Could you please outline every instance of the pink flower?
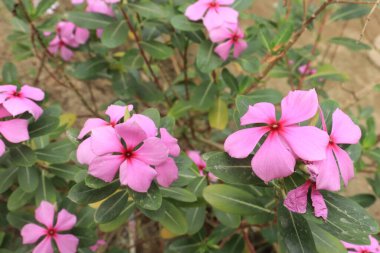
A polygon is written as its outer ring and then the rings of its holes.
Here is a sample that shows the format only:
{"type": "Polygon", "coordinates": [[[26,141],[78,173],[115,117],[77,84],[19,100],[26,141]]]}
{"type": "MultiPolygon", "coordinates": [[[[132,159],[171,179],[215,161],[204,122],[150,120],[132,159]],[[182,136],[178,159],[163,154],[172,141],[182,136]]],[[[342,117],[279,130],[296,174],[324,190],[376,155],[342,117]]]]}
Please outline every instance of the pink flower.
{"type": "MultiPolygon", "coordinates": [[[[204,170],[206,167],[206,163],[202,158],[199,151],[195,150],[190,150],[186,151],[187,156],[195,163],[198,168],[199,172],[201,176],[204,176],[204,170]]],[[[209,171],[208,176],[209,180],[212,182],[216,182],[218,179],[215,175],[210,172],[209,171]]]]}
{"type": "Polygon", "coordinates": [[[17,86],[13,85],[0,85],[0,103],[12,116],[16,116],[28,112],[36,119],[37,119],[41,116],[43,112],[42,108],[35,103],[35,101],[42,101],[44,98],[44,93],[41,89],[33,87],[26,85],[22,86],[20,90],[17,89],[17,86]]]}
{"type": "Polygon", "coordinates": [[[288,193],[284,202],[285,207],[289,210],[293,212],[300,213],[306,213],[307,205],[307,198],[309,189],[311,186],[311,196],[312,204],[314,208],[314,212],[316,217],[320,217],[326,220],[328,215],[328,210],[322,194],[315,188],[315,183],[310,180],[309,179],[306,183],[288,192],[288,193]]]}
{"type": "MultiPolygon", "coordinates": [[[[339,109],[336,109],[332,116],[332,127],[329,139],[329,143],[325,146],[326,159],[311,163],[314,167],[313,172],[315,175],[317,189],[321,190],[322,189],[332,191],[338,191],[340,188],[340,175],[342,176],[344,184],[347,185],[349,180],[354,176],[354,168],[353,163],[348,153],[338,146],[338,144],[354,144],[358,143],[361,137],[361,129],[350,119],[351,118],[339,109]]],[[[327,133],[327,129],[323,118],[323,114],[321,114],[323,128],[327,133]]]]}
{"type": "Polygon", "coordinates": [[[369,236],[370,241],[370,245],[357,245],[341,241],[345,248],[348,249],[348,253],[380,253],[380,248],[379,243],[376,238],[372,237],[374,236],[369,236]]]}
{"type": "Polygon", "coordinates": [[[83,28],[77,27],[74,23],[66,21],[62,21],[57,24],[57,34],[49,44],[48,50],[51,54],[55,55],[59,52],[63,60],[67,61],[71,59],[73,55],[71,48],[77,48],[81,45],[86,43],[90,35],[89,31],[83,28]]]}
{"type": "Polygon", "coordinates": [[[326,159],[326,154],[325,149],[329,140],[328,135],[323,131],[313,126],[300,126],[299,123],[303,122],[313,117],[318,109],[318,100],[316,92],[314,89],[307,91],[292,91],[282,100],[281,104],[282,114],[280,120],[276,120],[275,105],[264,102],[249,106],[247,113],[241,119],[241,126],[260,123],[265,125],[240,130],[234,133],[227,138],[224,145],[225,151],[231,156],[235,158],[245,158],[251,153],[265,134],[268,134],[266,139],[257,151],[252,160],[252,167],[255,174],[267,183],[273,179],[287,177],[293,173],[295,164],[297,158],[308,161],[316,161],[326,159]]]}
{"type": "Polygon", "coordinates": [[[215,48],[215,52],[224,60],[227,60],[230,51],[232,46],[234,47],[234,51],[233,55],[236,59],[247,47],[247,43],[244,39],[244,34],[240,28],[236,25],[235,27],[231,28],[225,27],[221,27],[210,31],[210,38],[212,42],[217,43],[221,43],[215,48]]]}
{"type": "Polygon", "coordinates": [[[238,19],[239,13],[235,10],[227,6],[234,4],[234,0],[198,0],[197,2],[187,7],[185,14],[187,18],[193,21],[197,21],[203,19],[203,23],[210,32],[213,29],[217,28],[226,24],[238,24],[238,19]]]}
{"type": "MultiPolygon", "coordinates": [[[[28,125],[28,120],[22,119],[10,119],[12,120],[2,121],[0,123],[0,134],[8,141],[12,143],[18,143],[29,140],[28,125]]],[[[5,152],[5,144],[0,138],[0,158],[5,152]]]]}
{"type": "Polygon", "coordinates": [[[313,68],[310,68],[310,63],[302,65],[298,68],[298,70],[301,75],[313,75],[317,73],[317,70],[313,68]]]}
{"type": "Polygon", "coordinates": [[[102,239],[101,239],[97,241],[95,245],[91,246],[90,249],[91,251],[95,252],[102,246],[106,245],[106,241],[102,239]]]}
{"type": "Polygon", "coordinates": [[[169,153],[168,149],[162,141],[156,137],[148,137],[145,131],[135,122],[128,121],[124,123],[116,125],[115,129],[110,126],[98,128],[92,130],[91,141],[91,148],[97,157],[91,161],[89,168],[89,173],[93,176],[101,179],[107,182],[111,182],[119,170],[120,184],[127,185],[132,189],[138,192],[147,192],[151,184],[157,173],[151,166],[159,165],[167,161],[169,153]]]}
{"type": "Polygon", "coordinates": [[[21,230],[21,235],[23,239],[23,244],[35,244],[42,236],[43,238],[34,249],[32,253],[53,253],[52,239],[54,239],[60,253],[75,253],[77,250],[79,239],[71,234],[59,234],[58,232],[70,231],[75,225],[77,221],[76,216],[63,209],[58,214],[57,219],[54,226],[54,218],[55,210],[54,205],[43,200],[35,212],[35,219],[45,227],[31,223],[25,225],[21,230]]]}

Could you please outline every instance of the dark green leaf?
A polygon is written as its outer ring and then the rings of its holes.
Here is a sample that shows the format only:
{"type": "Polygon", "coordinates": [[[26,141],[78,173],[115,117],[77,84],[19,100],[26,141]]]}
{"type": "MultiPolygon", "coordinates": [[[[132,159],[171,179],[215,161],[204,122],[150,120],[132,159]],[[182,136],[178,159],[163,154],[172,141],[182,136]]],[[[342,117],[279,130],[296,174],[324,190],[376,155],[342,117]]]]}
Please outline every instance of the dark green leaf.
{"type": "Polygon", "coordinates": [[[309,225],[312,232],[315,243],[318,253],[323,253],[327,252],[332,253],[346,253],[347,251],[343,245],[340,240],[325,231],[315,224],[309,221],[309,225]]]}
{"type": "Polygon", "coordinates": [[[56,3],[56,0],[43,0],[45,1],[40,1],[36,9],[35,15],[38,17],[44,14],[48,11],[48,9],[52,7],[52,5],[56,3]]]}
{"type": "Polygon", "coordinates": [[[174,28],[180,31],[196,31],[202,29],[202,25],[201,24],[189,21],[188,18],[183,15],[176,15],[171,18],[171,23],[174,28]]]}
{"type": "Polygon", "coordinates": [[[205,73],[209,73],[218,67],[222,65],[223,61],[214,53],[214,46],[210,41],[206,40],[205,40],[200,45],[196,59],[196,65],[201,72],[205,73]]]}
{"type": "Polygon", "coordinates": [[[20,186],[24,191],[29,193],[34,192],[37,188],[39,184],[39,176],[38,169],[35,167],[22,167],[18,169],[18,181],[20,186]]]}
{"type": "Polygon", "coordinates": [[[348,20],[357,18],[362,17],[368,14],[370,10],[369,6],[364,5],[352,4],[346,4],[341,7],[334,12],[331,16],[331,21],[348,20]]]}
{"type": "Polygon", "coordinates": [[[349,49],[350,50],[355,51],[364,50],[368,50],[372,48],[368,45],[364,43],[357,40],[345,37],[334,37],[329,40],[330,42],[331,43],[341,45],[349,49]]]}
{"type": "Polygon", "coordinates": [[[73,143],[68,140],[63,140],[65,141],[60,141],[52,143],[45,147],[46,148],[40,149],[35,151],[36,154],[38,159],[41,160],[48,162],[48,163],[57,164],[68,162],[70,159],[70,155],[74,150],[75,147],[73,143]]]}
{"type": "Polygon", "coordinates": [[[10,211],[14,211],[22,207],[26,204],[32,199],[34,195],[31,193],[24,192],[21,188],[18,188],[14,191],[13,191],[9,198],[7,202],[7,206],[10,211]]]}
{"type": "Polygon", "coordinates": [[[151,1],[147,1],[149,2],[135,3],[128,3],[128,7],[129,7],[143,17],[149,19],[161,19],[168,18],[170,15],[169,8],[165,8],[165,4],[158,4],[151,1]]]}
{"type": "Polygon", "coordinates": [[[108,16],[103,14],[97,13],[83,12],[73,11],[67,13],[67,20],[72,22],[79,26],[80,27],[91,29],[105,28],[114,21],[114,18],[108,16]]]}
{"type": "Polygon", "coordinates": [[[59,119],[56,117],[54,117],[44,114],[36,121],[30,124],[28,127],[30,137],[33,138],[46,135],[51,133],[55,131],[59,125],[59,119]]]}
{"type": "Polygon", "coordinates": [[[2,82],[7,83],[16,83],[18,78],[17,77],[17,71],[16,66],[12,63],[8,62],[3,65],[2,74],[2,82]]]}
{"type": "Polygon", "coordinates": [[[153,182],[147,193],[144,193],[136,192],[130,189],[130,194],[138,206],[148,210],[157,210],[161,207],[162,201],[162,195],[158,186],[154,183],[153,182]]]}
{"type": "Polygon", "coordinates": [[[6,170],[4,170],[0,172],[0,193],[2,193],[9,189],[12,185],[14,182],[15,177],[16,179],[18,169],[16,168],[9,168],[6,170]]]}
{"type": "Polygon", "coordinates": [[[104,30],[101,39],[102,40],[102,44],[109,48],[114,48],[118,46],[123,44],[128,36],[128,27],[126,21],[123,19],[110,23],[104,30]]]}
{"type": "Polygon", "coordinates": [[[187,189],[193,193],[198,197],[202,196],[203,189],[207,186],[207,177],[205,176],[201,176],[203,177],[197,177],[190,182],[187,188],[187,189]]]}
{"type": "Polygon", "coordinates": [[[169,58],[174,52],[172,48],[162,43],[154,41],[142,41],[141,44],[145,51],[148,52],[151,57],[155,59],[162,60],[169,58]]]}
{"type": "Polygon", "coordinates": [[[215,97],[216,99],[217,91],[216,84],[212,81],[208,83],[203,83],[195,88],[193,93],[191,96],[192,98],[190,102],[191,102],[192,106],[193,107],[199,110],[205,111],[209,110],[212,106],[214,102],[215,97]]]}
{"type": "Polygon", "coordinates": [[[10,149],[10,159],[12,163],[16,166],[25,167],[31,167],[37,160],[36,154],[27,146],[23,145],[15,147],[14,147],[10,149]]]}
{"type": "Polygon", "coordinates": [[[184,202],[195,202],[197,199],[197,197],[191,192],[185,189],[176,187],[165,188],[161,187],[160,189],[163,197],[168,198],[169,198],[184,202]]]}
{"type": "Polygon", "coordinates": [[[135,204],[133,201],[129,201],[127,202],[125,207],[117,218],[110,222],[102,224],[99,225],[100,230],[103,232],[111,232],[115,230],[125,223],[131,215],[135,209],[135,204]]]}
{"type": "Polygon", "coordinates": [[[202,206],[191,208],[186,208],[185,210],[186,218],[188,226],[188,230],[187,233],[191,235],[192,235],[198,232],[203,227],[206,216],[206,208],[204,205],[202,206]]]}
{"type": "Polygon", "coordinates": [[[264,90],[259,90],[255,91],[248,96],[240,95],[237,96],[236,101],[236,106],[238,111],[240,115],[242,115],[246,113],[249,105],[253,105],[260,102],[267,102],[271,103],[276,104],[280,102],[282,98],[282,94],[279,91],[271,89],[262,89],[264,90]]]}
{"type": "Polygon", "coordinates": [[[239,227],[241,222],[241,216],[239,215],[228,213],[223,212],[217,209],[213,210],[215,215],[220,222],[227,227],[233,228],[235,229],[239,227]]]}
{"type": "Polygon", "coordinates": [[[110,222],[118,217],[128,204],[128,192],[126,191],[121,191],[116,193],[103,202],[102,203],[96,211],[95,214],[94,219],[95,217],[95,222],[100,223],[105,223],[110,222]]]}
{"type": "Polygon", "coordinates": [[[181,235],[186,233],[188,230],[188,224],[185,216],[183,212],[170,202],[165,202],[164,205],[164,210],[163,215],[159,218],[159,222],[166,228],[171,232],[177,235],[181,235]]]}
{"type": "Polygon", "coordinates": [[[78,63],[76,64],[72,74],[75,78],[82,80],[87,80],[96,79],[99,75],[100,72],[104,70],[108,67],[108,64],[104,59],[100,58],[94,58],[84,62],[78,63]]]}
{"type": "Polygon", "coordinates": [[[109,196],[117,190],[119,186],[118,182],[111,183],[104,187],[97,189],[93,189],[86,186],[84,182],[82,182],[73,186],[70,190],[68,196],[69,199],[78,204],[87,204],[96,202],[104,199],[109,196]]]}

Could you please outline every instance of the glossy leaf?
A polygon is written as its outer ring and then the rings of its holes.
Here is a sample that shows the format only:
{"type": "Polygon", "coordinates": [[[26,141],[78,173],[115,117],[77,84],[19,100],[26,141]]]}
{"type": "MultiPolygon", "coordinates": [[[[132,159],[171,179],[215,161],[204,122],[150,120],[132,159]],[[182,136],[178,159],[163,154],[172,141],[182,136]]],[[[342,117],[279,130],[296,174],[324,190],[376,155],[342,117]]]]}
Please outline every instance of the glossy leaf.
{"type": "Polygon", "coordinates": [[[110,222],[118,217],[128,204],[128,192],[124,190],[116,193],[104,201],[95,212],[95,222],[100,223],[105,223],[110,222]]]}
{"type": "Polygon", "coordinates": [[[131,196],[134,200],[137,205],[138,206],[148,210],[157,210],[161,207],[162,201],[162,195],[158,186],[154,183],[153,182],[147,193],[144,193],[136,192],[130,189],[129,190],[131,196]]]}
{"type": "Polygon", "coordinates": [[[86,186],[84,182],[82,182],[73,186],[70,190],[68,196],[69,199],[78,204],[85,204],[94,203],[98,201],[102,200],[109,196],[117,190],[119,186],[118,182],[111,183],[104,187],[97,189],[93,189],[86,186]]]}

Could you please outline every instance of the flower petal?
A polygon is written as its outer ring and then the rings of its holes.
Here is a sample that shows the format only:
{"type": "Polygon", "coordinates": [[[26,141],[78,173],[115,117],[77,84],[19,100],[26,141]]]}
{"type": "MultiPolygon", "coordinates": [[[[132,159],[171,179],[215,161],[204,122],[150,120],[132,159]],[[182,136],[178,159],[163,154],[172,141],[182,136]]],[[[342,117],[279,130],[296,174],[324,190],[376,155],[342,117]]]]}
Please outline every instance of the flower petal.
{"type": "Polygon", "coordinates": [[[317,191],[314,185],[313,185],[311,193],[311,196],[312,204],[314,208],[314,213],[316,217],[320,217],[324,219],[325,220],[327,220],[328,212],[328,210],[326,204],[322,195],[318,190],[317,191]]]}
{"type": "Polygon", "coordinates": [[[0,93],[5,92],[12,93],[16,91],[17,91],[17,86],[13,85],[0,85],[0,93]]]}
{"type": "Polygon", "coordinates": [[[217,0],[216,2],[220,4],[221,5],[231,5],[236,1],[234,0],[217,0]]]}
{"type": "Polygon", "coordinates": [[[228,59],[230,51],[231,48],[233,43],[232,44],[231,40],[229,40],[225,42],[220,44],[214,49],[215,53],[217,53],[220,57],[220,58],[224,60],[224,61],[228,59]]]}
{"type": "Polygon", "coordinates": [[[157,174],[156,181],[157,179],[158,184],[164,187],[170,187],[171,184],[178,179],[178,168],[175,162],[172,158],[168,158],[165,162],[160,164],[155,167],[157,174]]]}
{"type": "Polygon", "coordinates": [[[90,163],[89,170],[89,174],[106,182],[111,182],[114,178],[118,171],[120,167],[120,166],[124,160],[124,157],[120,155],[106,155],[98,157],[97,157],[90,163]]]}
{"type": "Polygon", "coordinates": [[[177,157],[180,153],[180,148],[178,144],[178,140],[171,135],[165,128],[160,128],[161,141],[164,143],[169,150],[169,154],[175,157],[177,157]]]}
{"type": "Polygon", "coordinates": [[[332,128],[330,136],[334,141],[335,143],[340,144],[354,144],[358,143],[361,137],[361,131],[359,127],[353,122],[349,116],[339,109],[336,109],[333,114],[332,119],[332,128]]]}
{"type": "Polygon", "coordinates": [[[231,31],[225,27],[222,26],[222,27],[217,28],[210,31],[209,34],[210,39],[213,43],[217,43],[222,42],[226,40],[231,38],[231,31]]]}
{"type": "Polygon", "coordinates": [[[315,89],[310,89],[312,90],[304,91],[299,90],[295,91],[290,91],[286,97],[282,100],[281,105],[282,112],[281,121],[286,125],[291,125],[305,121],[313,117],[316,113],[318,109],[318,98],[315,89]]]}
{"type": "Polygon", "coordinates": [[[46,228],[43,228],[35,224],[30,223],[23,226],[23,228],[21,230],[21,235],[23,239],[23,244],[32,244],[38,241],[39,238],[45,235],[46,235],[46,228]]]}
{"type": "Polygon", "coordinates": [[[248,111],[241,117],[240,121],[242,126],[250,124],[261,123],[271,124],[276,122],[276,119],[275,108],[273,104],[265,102],[256,103],[256,104],[248,106],[248,111]]]}
{"type": "Polygon", "coordinates": [[[201,19],[203,19],[202,18],[209,7],[208,3],[211,1],[205,0],[200,0],[187,7],[186,11],[185,12],[185,16],[189,19],[193,21],[197,21],[201,19]]]}
{"type": "Polygon", "coordinates": [[[36,103],[31,100],[27,98],[21,98],[15,97],[9,99],[3,103],[4,108],[10,113],[14,116],[16,116],[26,112],[28,112],[36,119],[37,119],[41,116],[43,112],[42,108],[37,105],[36,103]]]}
{"type": "Polygon", "coordinates": [[[153,120],[146,116],[141,114],[133,114],[131,118],[127,120],[129,121],[127,122],[134,122],[138,124],[145,132],[148,138],[149,137],[153,137],[157,136],[158,130],[153,120]]]}
{"type": "Polygon", "coordinates": [[[112,124],[117,124],[120,120],[124,118],[125,115],[127,110],[130,111],[127,106],[113,105],[109,105],[105,113],[107,115],[108,115],[112,124]]]}
{"type": "Polygon", "coordinates": [[[238,58],[241,54],[244,50],[245,51],[248,46],[247,42],[245,40],[241,40],[235,43],[234,44],[234,51],[233,56],[236,58],[238,58]]]}
{"type": "Polygon", "coordinates": [[[91,118],[87,120],[86,121],[83,128],[81,130],[78,136],[79,139],[82,139],[85,135],[89,133],[94,129],[100,127],[109,125],[107,124],[109,123],[103,120],[104,119],[96,118],[91,118]]]}
{"type": "Polygon", "coordinates": [[[145,163],[137,159],[131,159],[122,163],[120,170],[120,180],[121,184],[129,186],[132,190],[139,192],[147,192],[154,178],[156,177],[157,173],[154,169],[145,163]]]}
{"type": "Polygon", "coordinates": [[[56,230],[59,231],[66,231],[72,229],[75,225],[77,221],[77,220],[76,216],[72,214],[65,209],[62,209],[58,214],[57,221],[55,227],[56,230]]]}
{"type": "Polygon", "coordinates": [[[325,159],[321,161],[313,162],[313,163],[317,169],[315,172],[317,173],[316,178],[316,185],[318,190],[322,190],[337,191],[340,189],[340,176],[338,166],[334,156],[331,148],[328,148],[326,154],[326,159],[325,159]]]}
{"type": "Polygon", "coordinates": [[[203,19],[204,26],[205,26],[208,31],[210,31],[219,27],[223,25],[224,23],[224,18],[217,12],[215,8],[210,8],[207,12],[203,19]]]}
{"type": "Polygon", "coordinates": [[[78,27],[76,27],[75,36],[75,40],[80,44],[85,44],[87,41],[90,35],[90,34],[89,30],[84,28],[78,27]]]}
{"type": "Polygon", "coordinates": [[[128,121],[126,122],[115,126],[115,128],[116,132],[120,135],[125,142],[128,150],[132,150],[146,139],[147,137],[146,133],[144,131],[137,123],[128,121]]]}
{"type": "Polygon", "coordinates": [[[48,228],[52,228],[53,226],[54,219],[55,209],[54,205],[48,202],[43,200],[35,211],[35,216],[36,220],[42,224],[43,224],[48,228]]]}
{"type": "Polygon", "coordinates": [[[313,126],[306,126],[300,127],[296,126],[292,127],[290,126],[284,128],[281,134],[285,139],[292,150],[298,157],[306,161],[315,161],[322,160],[326,158],[326,149],[328,145],[329,141],[329,137],[326,132],[319,129],[313,126]]]}
{"type": "Polygon", "coordinates": [[[206,167],[206,163],[202,158],[199,151],[193,150],[188,150],[190,151],[186,151],[187,156],[196,164],[198,168],[204,168],[206,167]]]}
{"type": "Polygon", "coordinates": [[[4,137],[6,139],[10,142],[15,143],[19,143],[24,141],[29,140],[28,124],[28,120],[20,119],[13,119],[6,121],[0,122],[0,132],[4,137]]]}
{"type": "Polygon", "coordinates": [[[54,238],[60,253],[76,253],[78,248],[79,240],[77,237],[71,234],[57,234],[54,238]]]}
{"type": "Polygon", "coordinates": [[[120,140],[120,139],[115,130],[112,126],[106,126],[104,127],[96,128],[92,130],[91,141],[91,146],[94,153],[99,156],[102,155],[117,152],[121,153],[122,152],[124,148],[120,140]]]}
{"type": "Polygon", "coordinates": [[[218,10],[219,15],[223,18],[223,21],[228,23],[237,24],[238,22],[239,12],[230,7],[219,7],[218,10]]]}
{"type": "MultiPolygon", "coordinates": [[[[12,116],[3,106],[3,105],[0,104],[0,119],[12,116]]],[[[0,98],[1,96],[2,95],[6,96],[4,94],[0,94],[0,98]]],[[[0,103],[2,103],[1,100],[0,103]]]]}
{"type": "Polygon", "coordinates": [[[72,50],[64,46],[63,45],[60,49],[61,56],[64,61],[68,61],[72,58],[74,54],[72,50]]]}
{"type": "Polygon", "coordinates": [[[166,161],[168,157],[169,153],[169,151],[165,144],[158,138],[154,137],[153,137],[146,139],[143,143],[143,144],[139,149],[135,151],[134,156],[134,158],[138,159],[150,165],[158,165],[166,161]]]}
{"type": "Polygon", "coordinates": [[[45,94],[41,89],[34,87],[32,87],[28,85],[23,85],[20,91],[20,92],[23,96],[36,101],[41,101],[44,99],[45,95],[45,94]]]}
{"type": "Polygon", "coordinates": [[[252,166],[253,170],[258,177],[262,179],[266,183],[274,179],[278,178],[282,178],[286,177],[290,175],[294,172],[295,160],[294,156],[289,149],[285,145],[278,134],[275,132],[270,134],[255,155],[252,160],[252,166]]]}
{"type": "Polygon", "coordinates": [[[54,253],[53,247],[52,246],[51,239],[50,237],[46,237],[33,249],[32,253],[54,253]]]}
{"type": "Polygon", "coordinates": [[[349,180],[353,178],[354,176],[354,167],[353,162],[347,152],[342,149],[338,146],[336,146],[338,145],[334,146],[333,151],[337,160],[340,171],[344,184],[347,186],[349,180]]]}
{"type": "Polygon", "coordinates": [[[307,205],[307,201],[308,191],[311,184],[311,183],[312,182],[308,181],[306,183],[288,192],[288,193],[284,201],[284,206],[290,211],[298,213],[306,213],[307,205]]]}
{"type": "Polygon", "coordinates": [[[6,147],[3,141],[0,139],[0,157],[4,155],[6,148],[6,147]]]}
{"type": "Polygon", "coordinates": [[[266,127],[255,127],[253,128],[249,128],[240,130],[228,136],[228,137],[225,141],[224,145],[224,149],[231,157],[238,158],[244,158],[248,156],[254,149],[257,144],[263,136],[269,129],[266,127]]]}
{"type": "Polygon", "coordinates": [[[95,153],[92,150],[91,138],[92,137],[88,138],[81,143],[78,146],[76,154],[78,162],[81,164],[89,165],[93,160],[93,159],[97,157],[95,153]]]}

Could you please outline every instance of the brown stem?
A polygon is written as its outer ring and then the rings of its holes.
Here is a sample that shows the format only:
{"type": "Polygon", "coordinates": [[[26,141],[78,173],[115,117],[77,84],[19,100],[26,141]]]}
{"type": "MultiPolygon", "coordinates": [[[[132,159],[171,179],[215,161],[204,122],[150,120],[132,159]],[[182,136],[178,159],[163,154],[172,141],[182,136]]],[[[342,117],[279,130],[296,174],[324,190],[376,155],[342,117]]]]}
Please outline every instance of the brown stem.
{"type": "Polygon", "coordinates": [[[184,80],[185,88],[186,98],[188,101],[190,97],[189,88],[188,70],[188,41],[187,41],[185,46],[184,55],[183,53],[184,70],[184,80]]]}
{"type": "Polygon", "coordinates": [[[370,11],[366,18],[366,20],[361,32],[360,35],[358,42],[360,42],[362,39],[366,30],[367,26],[370,21],[371,17],[373,14],[375,10],[380,4],[380,0],[377,0],[374,4],[373,2],[373,6],[370,11]]]}
{"type": "Polygon", "coordinates": [[[253,244],[251,242],[249,238],[248,229],[243,229],[242,231],[244,240],[248,250],[251,253],[256,253],[256,251],[253,244]]]}
{"type": "Polygon", "coordinates": [[[332,3],[337,4],[366,4],[371,5],[377,3],[374,1],[354,1],[340,0],[336,0],[332,3]]]}

